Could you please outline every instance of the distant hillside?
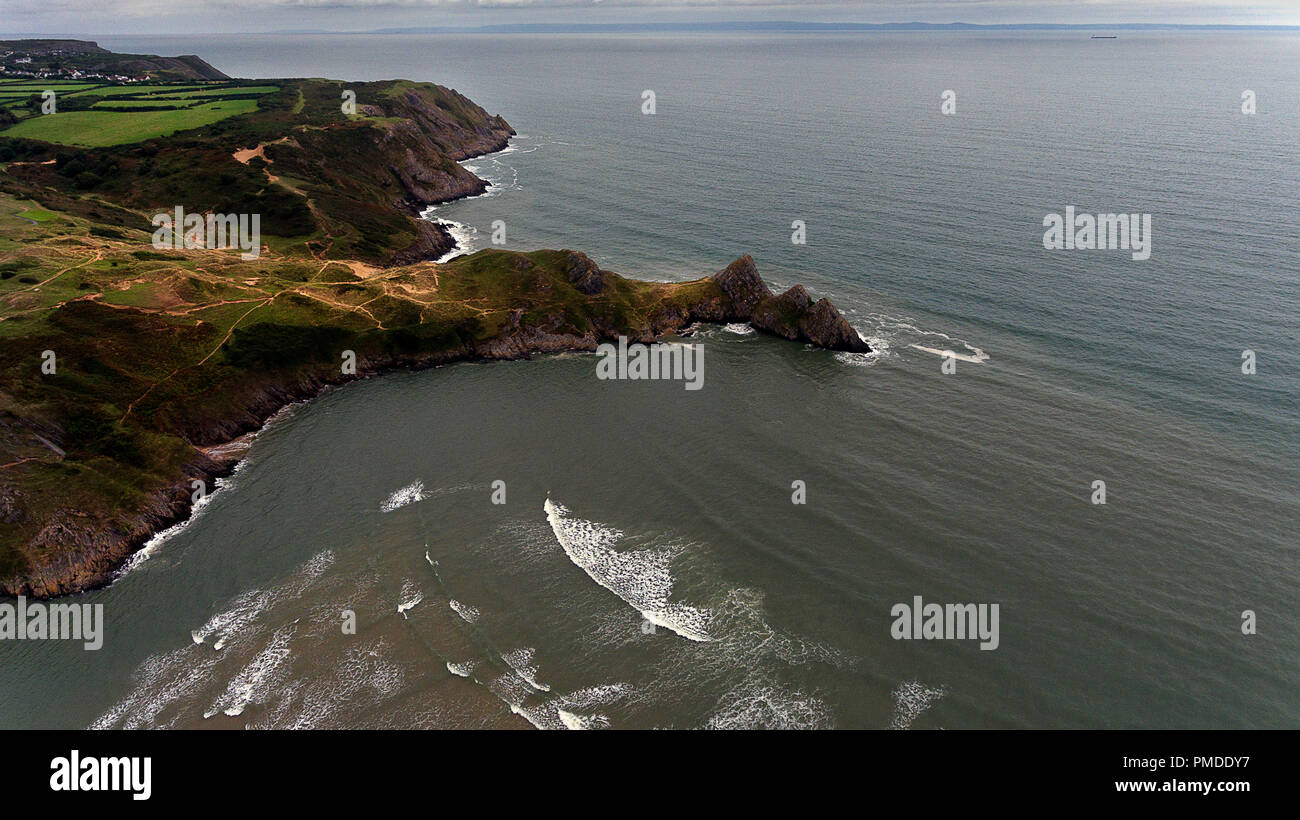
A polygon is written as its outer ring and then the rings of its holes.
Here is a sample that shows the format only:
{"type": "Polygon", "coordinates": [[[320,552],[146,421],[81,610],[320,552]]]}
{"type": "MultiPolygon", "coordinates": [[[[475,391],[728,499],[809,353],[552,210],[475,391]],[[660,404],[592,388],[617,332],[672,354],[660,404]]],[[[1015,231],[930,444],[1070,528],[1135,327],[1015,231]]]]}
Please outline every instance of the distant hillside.
{"type": "Polygon", "coordinates": [[[100,47],[94,41],[37,39],[0,41],[0,76],[67,79],[90,78],[141,80],[224,80],[230,78],[195,55],[164,57],[153,55],[114,53],[100,47]]]}
{"type": "Polygon", "coordinates": [[[19,52],[34,55],[76,54],[95,53],[105,54],[110,52],[100,47],[94,41],[86,41],[66,39],[27,39],[23,40],[8,40],[0,41],[0,53],[13,52],[19,52]]]}

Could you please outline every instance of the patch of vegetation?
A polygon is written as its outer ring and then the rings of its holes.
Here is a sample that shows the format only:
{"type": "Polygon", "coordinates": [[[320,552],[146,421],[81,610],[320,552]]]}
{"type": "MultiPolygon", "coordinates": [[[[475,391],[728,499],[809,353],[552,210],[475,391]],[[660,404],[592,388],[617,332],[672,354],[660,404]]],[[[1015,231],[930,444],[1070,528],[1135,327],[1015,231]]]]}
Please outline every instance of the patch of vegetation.
{"type": "Polygon", "coordinates": [[[98,110],[68,111],[28,118],[5,130],[4,135],[84,147],[102,147],[137,142],[203,126],[234,116],[256,110],[258,104],[254,98],[206,103],[198,106],[176,109],[129,111],[98,110]]]}

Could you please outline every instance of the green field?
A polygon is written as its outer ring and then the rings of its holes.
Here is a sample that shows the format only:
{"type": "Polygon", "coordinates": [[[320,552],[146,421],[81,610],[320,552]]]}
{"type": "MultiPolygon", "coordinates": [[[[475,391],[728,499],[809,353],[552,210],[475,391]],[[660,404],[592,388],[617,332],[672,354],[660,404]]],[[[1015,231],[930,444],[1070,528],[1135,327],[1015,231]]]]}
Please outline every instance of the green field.
{"type": "Polygon", "coordinates": [[[95,110],[66,112],[27,118],[2,132],[5,137],[18,137],[86,147],[100,147],[137,142],[211,124],[229,117],[254,111],[259,107],[256,99],[216,101],[189,108],[155,111],[109,111],[95,110]]]}
{"type": "Polygon", "coordinates": [[[189,101],[183,100],[175,100],[168,98],[155,98],[153,99],[100,99],[92,104],[92,108],[156,108],[163,106],[174,109],[182,109],[187,107],[189,101]]]}
{"type": "Polygon", "coordinates": [[[203,84],[199,82],[189,84],[150,85],[140,84],[133,84],[110,86],[114,91],[118,92],[145,95],[168,93],[181,93],[201,90],[222,91],[231,90],[224,88],[213,88],[214,85],[228,85],[224,83],[203,84]]]}
{"type": "Polygon", "coordinates": [[[158,99],[187,99],[203,97],[240,95],[253,93],[258,94],[265,94],[280,90],[278,86],[248,86],[244,87],[208,88],[197,87],[182,91],[173,91],[163,92],[150,89],[132,89],[138,94],[145,91],[143,98],[158,99]]]}
{"type": "Polygon", "coordinates": [[[29,81],[25,80],[20,82],[0,83],[0,92],[7,92],[19,90],[38,93],[43,90],[68,91],[89,88],[104,84],[100,82],[79,82],[54,80],[44,81],[29,81]]]}
{"type": "Polygon", "coordinates": [[[19,83],[0,83],[0,107],[9,108],[22,122],[4,131],[2,135],[87,147],[100,147],[136,142],[210,124],[228,117],[257,110],[256,100],[228,98],[253,94],[264,95],[280,90],[275,85],[233,86],[226,83],[149,85],[135,84],[109,84],[53,81],[47,84],[19,83]],[[45,116],[27,105],[31,96],[43,90],[54,90],[64,100],[74,100],[56,114],[45,116]]]}

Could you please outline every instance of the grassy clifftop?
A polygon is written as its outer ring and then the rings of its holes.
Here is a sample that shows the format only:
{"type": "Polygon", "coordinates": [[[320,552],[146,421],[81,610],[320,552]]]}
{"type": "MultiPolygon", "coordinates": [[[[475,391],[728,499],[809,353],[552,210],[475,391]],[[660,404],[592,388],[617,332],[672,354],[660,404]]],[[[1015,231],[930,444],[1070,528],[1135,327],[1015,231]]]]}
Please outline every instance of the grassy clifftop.
{"type": "MultiPolygon", "coordinates": [[[[199,448],[255,427],[280,404],[342,378],[341,351],[354,350],[361,371],[472,355],[509,320],[502,283],[487,269],[464,263],[465,275],[417,263],[448,250],[451,238],[412,214],[424,205],[484,191],[486,184],[455,161],[504,147],[512,129],[455,91],[431,84],[392,82],[347,84],[324,80],[192,83],[0,82],[0,214],[0,592],[52,595],[102,584],[147,534],[189,510],[191,480],[207,481],[228,467],[199,448]],[[258,258],[246,260],[232,250],[157,250],[150,218],[180,207],[185,213],[258,214],[262,233],[258,258]],[[42,114],[37,86],[56,91],[57,112],[42,114]]],[[[67,44],[53,43],[50,57],[67,57],[67,44]]],[[[103,51],[89,47],[77,57],[104,59],[103,51]]]]}
{"type": "Polygon", "coordinates": [[[511,358],[560,349],[593,348],[600,340],[623,334],[645,340],[695,319],[732,318],[723,290],[710,279],[679,285],[633,281],[595,267],[585,255],[570,251],[515,252],[487,250],[440,265],[426,263],[384,269],[364,263],[278,254],[244,262],[234,251],[152,251],[146,233],[49,210],[45,203],[0,194],[0,469],[0,590],[12,594],[54,595],[101,584],[147,535],[187,512],[193,479],[208,482],[229,466],[201,449],[254,429],[286,402],[355,376],[343,370],[345,350],[356,354],[356,375],[470,358],[511,358]]]}
{"type": "Polygon", "coordinates": [[[188,213],[258,213],[264,242],[277,252],[311,258],[356,259],[387,266],[436,257],[449,248],[451,239],[414,215],[423,206],[483,192],[487,184],[457,164],[458,160],[503,148],[514,131],[502,118],[491,115],[453,90],[432,84],[395,81],[348,84],[323,79],[182,85],[127,85],[91,86],[59,94],[56,114],[39,114],[39,97],[17,97],[8,110],[23,115],[0,133],[0,162],[7,162],[0,191],[44,201],[51,207],[120,228],[149,227],[149,216],[181,207],[188,213]]]}

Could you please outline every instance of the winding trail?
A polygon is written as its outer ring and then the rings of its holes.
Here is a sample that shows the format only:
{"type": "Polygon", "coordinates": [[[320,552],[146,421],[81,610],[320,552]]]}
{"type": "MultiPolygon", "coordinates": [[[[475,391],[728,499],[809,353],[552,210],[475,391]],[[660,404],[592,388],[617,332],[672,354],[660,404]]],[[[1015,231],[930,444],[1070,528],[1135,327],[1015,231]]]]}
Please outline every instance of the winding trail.
{"type": "MultiPolygon", "coordinates": [[[[94,251],[92,257],[58,271],[47,279],[24,288],[13,291],[10,296],[37,291],[42,287],[70,271],[103,259],[103,249],[94,251]]],[[[20,310],[0,316],[0,321],[21,314],[44,308],[34,308],[36,309],[20,310]]],[[[60,305],[67,303],[63,301],[60,305]]]]}
{"type": "Polygon", "coordinates": [[[213,356],[230,338],[234,331],[245,318],[253,312],[271,302],[276,297],[273,295],[262,300],[239,317],[231,326],[226,334],[206,356],[195,364],[178,367],[172,371],[166,376],[152,384],[144,393],[130,403],[123,416],[119,419],[119,423],[123,422],[132,413],[135,406],[142,401],[156,388],[169,380],[183,369],[200,366],[213,356]]]}

